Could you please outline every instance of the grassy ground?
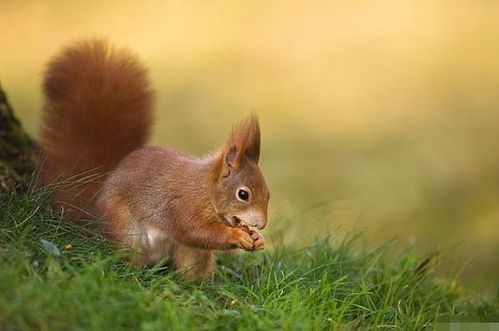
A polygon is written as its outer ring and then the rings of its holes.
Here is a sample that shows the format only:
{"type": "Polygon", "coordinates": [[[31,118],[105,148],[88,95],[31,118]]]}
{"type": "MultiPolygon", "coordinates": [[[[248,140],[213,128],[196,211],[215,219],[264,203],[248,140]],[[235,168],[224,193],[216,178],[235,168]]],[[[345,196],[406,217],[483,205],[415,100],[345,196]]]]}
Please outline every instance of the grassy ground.
{"type": "Polygon", "coordinates": [[[0,237],[0,330],[110,330],[219,329],[223,330],[288,329],[296,330],[350,328],[377,326],[407,330],[429,328],[441,315],[497,315],[497,305],[461,288],[454,281],[438,279],[429,272],[422,276],[416,272],[421,259],[411,255],[393,256],[389,244],[370,250],[360,248],[358,236],[350,236],[338,243],[332,238],[323,238],[307,248],[282,247],[261,253],[228,255],[221,258],[218,270],[213,279],[200,283],[181,281],[176,273],[162,268],[138,271],[123,262],[118,251],[102,237],[83,225],[74,225],[54,214],[46,207],[45,197],[39,194],[14,195],[1,206],[0,237]]]}

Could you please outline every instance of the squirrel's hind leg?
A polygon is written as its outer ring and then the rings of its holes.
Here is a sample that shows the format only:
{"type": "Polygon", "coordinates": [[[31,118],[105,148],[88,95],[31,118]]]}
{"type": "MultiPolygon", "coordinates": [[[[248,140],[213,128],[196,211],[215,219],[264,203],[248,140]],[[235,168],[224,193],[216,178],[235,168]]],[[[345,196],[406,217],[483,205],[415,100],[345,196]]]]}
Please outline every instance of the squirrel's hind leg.
{"type": "Polygon", "coordinates": [[[183,276],[187,278],[192,278],[197,276],[208,277],[213,273],[216,264],[215,253],[211,250],[194,248],[176,243],[172,250],[172,262],[176,269],[181,269],[183,272],[183,276]]]}
{"type": "Polygon", "coordinates": [[[104,220],[108,234],[117,240],[128,252],[131,263],[138,267],[146,267],[155,265],[162,261],[169,260],[171,257],[170,253],[173,247],[174,241],[166,233],[155,227],[143,224],[137,221],[131,211],[127,200],[123,198],[120,199],[117,194],[106,199],[100,199],[99,203],[99,208],[104,216],[104,220]]]}

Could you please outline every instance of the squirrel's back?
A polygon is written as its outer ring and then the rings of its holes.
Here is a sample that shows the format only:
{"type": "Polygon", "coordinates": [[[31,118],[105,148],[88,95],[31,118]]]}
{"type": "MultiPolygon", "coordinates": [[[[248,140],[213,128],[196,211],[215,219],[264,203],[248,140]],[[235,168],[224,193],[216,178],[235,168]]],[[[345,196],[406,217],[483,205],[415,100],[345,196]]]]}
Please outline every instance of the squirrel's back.
{"type": "Polygon", "coordinates": [[[82,216],[93,213],[93,204],[106,176],[129,153],[143,146],[149,137],[153,120],[152,116],[153,94],[145,68],[128,49],[118,49],[103,40],[84,40],[73,44],[65,49],[49,63],[44,77],[43,90],[45,101],[43,111],[43,123],[40,142],[45,157],[40,172],[40,181],[42,185],[54,183],[54,200],[56,205],[63,206],[73,216],[82,216]]]}

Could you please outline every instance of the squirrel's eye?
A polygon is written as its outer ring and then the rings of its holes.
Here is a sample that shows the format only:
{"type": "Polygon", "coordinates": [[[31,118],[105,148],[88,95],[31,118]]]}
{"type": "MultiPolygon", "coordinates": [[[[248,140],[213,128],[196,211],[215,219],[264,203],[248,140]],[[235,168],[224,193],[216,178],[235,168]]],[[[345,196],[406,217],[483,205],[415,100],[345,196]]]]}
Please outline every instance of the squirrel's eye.
{"type": "Polygon", "coordinates": [[[249,200],[249,192],[247,190],[243,189],[239,189],[237,193],[237,195],[238,199],[239,199],[246,202],[249,200]]]}

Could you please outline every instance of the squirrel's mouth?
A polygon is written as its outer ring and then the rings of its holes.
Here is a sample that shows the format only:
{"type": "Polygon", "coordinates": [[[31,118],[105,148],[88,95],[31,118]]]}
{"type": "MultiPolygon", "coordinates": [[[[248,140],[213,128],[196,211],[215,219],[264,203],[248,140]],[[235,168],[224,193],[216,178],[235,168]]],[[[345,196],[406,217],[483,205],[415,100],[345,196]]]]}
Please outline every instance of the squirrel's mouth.
{"type": "Polygon", "coordinates": [[[262,228],[266,225],[261,226],[256,222],[255,221],[250,219],[249,221],[245,218],[241,218],[235,215],[225,214],[221,213],[217,213],[219,218],[220,222],[230,227],[237,228],[243,227],[247,227],[248,229],[253,228],[264,229],[262,228]]]}
{"type": "Polygon", "coordinates": [[[247,224],[242,220],[238,217],[234,215],[232,216],[222,215],[218,215],[221,217],[219,217],[225,225],[232,227],[240,227],[243,225],[245,225],[249,227],[254,227],[247,224]]]}
{"type": "Polygon", "coordinates": [[[233,223],[234,223],[236,227],[239,227],[243,222],[236,216],[232,216],[233,223]]]}
{"type": "Polygon", "coordinates": [[[232,215],[232,221],[234,227],[240,227],[244,226],[250,228],[255,228],[259,227],[255,224],[251,224],[245,221],[234,215],[233,217],[232,215]]]}

